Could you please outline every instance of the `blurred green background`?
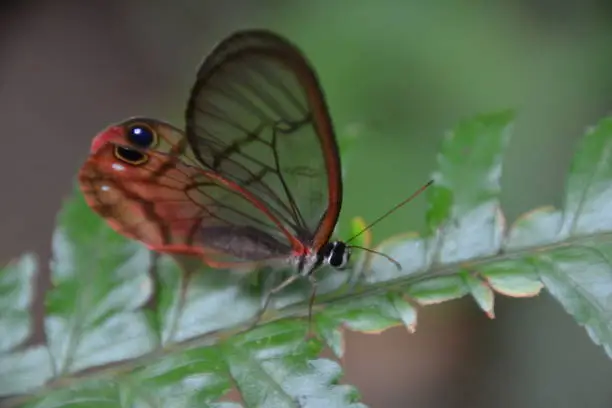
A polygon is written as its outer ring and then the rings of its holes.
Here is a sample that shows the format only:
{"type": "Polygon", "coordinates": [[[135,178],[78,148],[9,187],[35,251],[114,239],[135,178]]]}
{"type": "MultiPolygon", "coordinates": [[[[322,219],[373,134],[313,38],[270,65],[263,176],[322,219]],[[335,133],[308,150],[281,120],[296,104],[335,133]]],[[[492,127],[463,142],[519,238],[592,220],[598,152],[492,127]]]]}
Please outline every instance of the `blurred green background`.
{"type": "MultiPolygon", "coordinates": [[[[601,1],[500,1],[496,2],[410,1],[257,1],[67,0],[7,1],[0,3],[0,122],[2,137],[0,224],[0,253],[5,260],[31,248],[48,257],[53,218],[64,196],[71,191],[74,174],[86,156],[90,139],[107,124],[135,115],[148,115],[183,125],[182,113],[197,65],[215,43],[236,29],[267,26],[287,36],[304,50],[319,73],[339,136],[353,139],[352,149],[344,158],[347,169],[343,223],[358,214],[372,220],[422,185],[436,167],[436,155],[443,135],[463,117],[513,107],[519,118],[504,162],[502,205],[509,222],[536,205],[562,205],[564,179],[577,141],[586,128],[608,113],[612,96],[612,3],[601,1]]],[[[353,334],[348,338],[345,381],[356,384],[371,407],[612,407],[612,362],[546,294],[534,300],[498,299],[496,320],[490,321],[468,300],[424,309],[414,336],[401,327],[378,335],[353,334]]],[[[376,241],[400,232],[424,229],[425,201],[421,197],[373,229],[376,241]]],[[[44,306],[40,298],[35,308],[40,318],[44,306]]],[[[44,275],[38,284],[44,289],[50,280],[44,275]]]]}

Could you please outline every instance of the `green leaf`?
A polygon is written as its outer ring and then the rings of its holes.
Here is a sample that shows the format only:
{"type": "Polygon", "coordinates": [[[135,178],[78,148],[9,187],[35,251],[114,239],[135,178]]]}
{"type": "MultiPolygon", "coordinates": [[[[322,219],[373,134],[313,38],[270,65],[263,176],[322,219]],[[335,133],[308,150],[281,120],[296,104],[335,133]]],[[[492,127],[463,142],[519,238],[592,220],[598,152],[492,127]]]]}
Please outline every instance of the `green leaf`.
{"type": "Polygon", "coordinates": [[[501,189],[500,183],[503,150],[509,139],[513,113],[508,111],[495,114],[483,115],[460,123],[454,131],[447,134],[438,158],[439,170],[433,174],[434,181],[429,202],[430,206],[427,215],[430,232],[435,238],[433,242],[433,261],[443,263],[457,262],[467,259],[496,254],[500,249],[505,226],[498,199],[501,189]]]}
{"type": "Polygon", "coordinates": [[[586,330],[594,342],[603,346],[608,355],[612,357],[612,267],[610,247],[612,243],[612,160],[612,118],[605,118],[598,125],[587,132],[574,158],[568,179],[565,204],[563,212],[547,208],[529,213],[518,221],[509,234],[508,247],[515,249],[536,245],[542,246],[524,259],[526,274],[537,273],[547,289],[586,330]]]}
{"type": "Polygon", "coordinates": [[[54,367],[55,375],[59,376],[91,367],[138,356],[154,349],[157,343],[155,334],[151,329],[142,307],[152,294],[152,285],[147,273],[150,266],[150,255],[142,246],[119,236],[94,217],[81,196],[77,195],[65,207],[59,218],[59,224],[53,238],[53,259],[51,264],[53,288],[47,293],[45,327],[47,342],[54,367]]]}
{"type": "Polygon", "coordinates": [[[31,333],[31,321],[29,311],[33,296],[33,290],[32,281],[38,268],[35,256],[31,254],[23,255],[19,260],[4,267],[0,272],[0,326],[4,329],[0,338],[0,353],[8,351],[22,343],[31,333]]]}
{"type": "Polygon", "coordinates": [[[469,271],[465,271],[462,275],[464,282],[468,289],[470,294],[475,300],[480,308],[491,318],[495,317],[494,310],[494,293],[492,288],[484,281],[472,275],[469,271]]]}
{"type": "Polygon", "coordinates": [[[292,407],[317,407],[321,406],[338,407],[362,407],[363,405],[356,402],[358,395],[355,389],[349,386],[337,384],[341,374],[340,365],[327,359],[315,359],[322,349],[322,343],[316,340],[304,341],[306,325],[301,322],[284,321],[272,324],[250,332],[224,344],[223,353],[226,358],[227,368],[242,396],[246,406],[292,407]]]}
{"type": "Polygon", "coordinates": [[[562,225],[560,235],[565,238],[574,236],[612,230],[612,215],[610,211],[612,204],[612,118],[606,118],[598,126],[589,130],[577,152],[572,164],[568,181],[562,225]]]}
{"type": "Polygon", "coordinates": [[[84,381],[75,378],[67,380],[64,388],[27,405],[32,408],[43,408],[55,406],[122,407],[146,406],[153,407],[240,407],[234,403],[220,403],[216,401],[234,386],[240,390],[245,406],[262,407],[346,407],[357,408],[365,406],[357,402],[358,394],[354,387],[337,384],[342,371],[337,363],[329,360],[316,358],[322,348],[322,343],[314,339],[304,341],[305,326],[302,322],[283,321],[270,324],[234,338],[215,347],[196,347],[175,352],[164,359],[153,362],[143,361],[126,371],[111,376],[107,373],[84,381]]]}
{"type": "Polygon", "coordinates": [[[23,393],[37,387],[53,377],[52,365],[46,347],[38,345],[22,350],[18,349],[32,333],[32,322],[30,309],[34,293],[34,281],[38,267],[36,257],[31,254],[26,254],[19,259],[10,263],[0,271],[0,331],[2,335],[0,339],[0,395],[5,395],[13,393],[23,393]]]}
{"type": "Polygon", "coordinates": [[[416,331],[417,317],[417,310],[402,294],[394,292],[390,292],[388,296],[394,307],[399,317],[409,332],[413,333],[416,331]]]}
{"type": "Polygon", "coordinates": [[[35,345],[23,350],[17,350],[12,353],[0,355],[0,395],[4,396],[29,392],[52,380],[55,376],[51,359],[48,350],[46,346],[35,345]]]}
{"type": "MultiPolygon", "coordinates": [[[[22,300],[6,302],[2,316],[18,316],[17,321],[1,317],[2,331],[13,326],[22,330],[7,342],[0,357],[0,395],[18,395],[8,403],[39,407],[73,406],[228,407],[242,406],[225,400],[230,390],[238,390],[243,406],[333,407],[362,406],[355,388],[337,384],[342,372],[338,363],[318,356],[325,345],[339,357],[343,355],[345,329],[374,333],[402,324],[411,332],[416,329],[418,307],[468,296],[488,315],[494,317],[495,292],[514,297],[535,296],[545,287],[607,353],[612,355],[612,227],[611,214],[612,163],[608,158],[612,137],[612,118],[605,119],[585,136],[570,171],[565,208],[561,211],[545,207],[528,212],[507,229],[499,204],[502,157],[514,116],[507,111],[478,116],[462,122],[445,138],[428,198],[428,227],[424,238],[412,232],[386,240],[375,249],[392,257],[402,265],[401,271],[384,257],[364,252],[354,260],[353,271],[317,270],[317,297],[310,326],[306,320],[311,287],[306,279],[297,282],[274,296],[271,309],[253,330],[249,330],[270,287],[289,276],[291,271],[261,271],[249,275],[207,269],[189,259],[152,256],[140,245],[118,236],[90,211],[78,194],[63,207],[53,241],[52,288],[46,295],[45,343],[15,350],[28,334],[26,309],[30,302],[35,264],[22,260],[2,270],[0,289],[22,300]],[[345,285],[349,278],[357,276],[357,285],[345,285]]],[[[356,219],[351,229],[356,234],[366,223],[356,219]]],[[[362,235],[360,244],[369,245],[370,233],[362,235]]]]}

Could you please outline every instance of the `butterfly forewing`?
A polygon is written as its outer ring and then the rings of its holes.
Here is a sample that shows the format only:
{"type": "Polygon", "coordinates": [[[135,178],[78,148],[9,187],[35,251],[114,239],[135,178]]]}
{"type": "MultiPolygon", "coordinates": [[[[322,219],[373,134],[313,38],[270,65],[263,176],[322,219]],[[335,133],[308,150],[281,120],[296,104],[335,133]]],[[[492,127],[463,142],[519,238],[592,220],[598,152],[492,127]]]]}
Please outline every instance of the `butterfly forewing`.
{"type": "MultiPolygon", "coordinates": [[[[327,242],[337,221],[341,203],[342,187],[338,150],[324,98],[315,74],[299,50],[284,39],[267,31],[249,31],[236,34],[219,44],[201,66],[186,112],[186,136],[197,159],[204,168],[232,181],[264,203],[272,214],[305,245],[317,249],[327,242]]],[[[234,225],[242,225],[239,217],[231,220],[234,225]]]]}

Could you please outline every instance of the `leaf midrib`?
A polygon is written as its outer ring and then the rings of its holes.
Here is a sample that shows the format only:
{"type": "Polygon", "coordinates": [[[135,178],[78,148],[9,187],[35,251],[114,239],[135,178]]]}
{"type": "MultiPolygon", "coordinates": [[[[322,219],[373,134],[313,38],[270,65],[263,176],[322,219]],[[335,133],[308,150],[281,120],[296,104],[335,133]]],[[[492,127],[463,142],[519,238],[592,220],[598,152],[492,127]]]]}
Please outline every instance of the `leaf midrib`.
{"type": "MultiPolygon", "coordinates": [[[[510,250],[504,250],[503,248],[496,254],[487,256],[474,258],[442,265],[438,264],[410,275],[403,276],[385,281],[369,284],[360,291],[355,293],[336,295],[332,294],[328,295],[321,295],[320,298],[327,298],[323,301],[317,302],[316,307],[324,305],[329,305],[350,299],[372,295],[387,293],[389,289],[401,286],[414,284],[437,277],[450,276],[455,275],[457,271],[463,268],[468,267],[472,268],[493,263],[517,259],[540,252],[547,252],[562,248],[570,247],[583,241],[597,241],[601,242],[612,241],[612,231],[602,232],[571,237],[556,242],[510,250]]],[[[293,313],[289,313],[280,318],[285,318],[297,315],[293,313]]],[[[294,306],[290,306],[286,309],[294,309],[294,306]]],[[[265,322],[268,323],[277,319],[273,319],[265,322]]]]}

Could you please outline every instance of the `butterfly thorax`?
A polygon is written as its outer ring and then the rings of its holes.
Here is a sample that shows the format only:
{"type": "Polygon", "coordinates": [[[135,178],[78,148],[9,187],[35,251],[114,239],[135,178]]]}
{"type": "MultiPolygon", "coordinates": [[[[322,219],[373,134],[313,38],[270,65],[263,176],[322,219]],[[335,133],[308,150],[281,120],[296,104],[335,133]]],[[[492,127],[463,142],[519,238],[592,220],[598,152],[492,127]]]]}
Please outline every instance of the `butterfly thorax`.
{"type": "Polygon", "coordinates": [[[350,248],[343,241],[332,241],[324,245],[319,251],[307,250],[295,258],[295,265],[300,275],[309,276],[313,274],[315,270],[324,265],[329,265],[335,269],[341,269],[345,268],[349,261],[351,253],[350,248]]]}

